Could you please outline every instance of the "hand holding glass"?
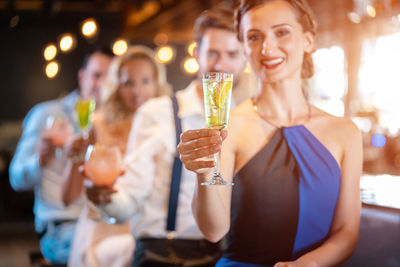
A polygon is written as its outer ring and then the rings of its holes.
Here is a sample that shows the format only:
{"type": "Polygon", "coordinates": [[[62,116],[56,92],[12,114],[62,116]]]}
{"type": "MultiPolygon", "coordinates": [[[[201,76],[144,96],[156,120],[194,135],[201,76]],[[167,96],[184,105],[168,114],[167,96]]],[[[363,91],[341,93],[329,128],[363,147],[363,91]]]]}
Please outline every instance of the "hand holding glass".
{"type": "MultiPolygon", "coordinates": [[[[233,78],[233,74],[216,72],[204,73],[202,78],[206,123],[208,128],[213,129],[222,130],[226,128],[228,124],[230,107],[233,78]]],[[[215,165],[214,174],[210,181],[208,182],[201,183],[201,185],[233,185],[233,183],[229,183],[224,181],[220,173],[221,156],[221,151],[214,155],[215,165]]]]}
{"type": "Polygon", "coordinates": [[[48,140],[52,145],[56,147],[55,153],[57,158],[60,158],[62,155],[62,148],[68,140],[73,133],[73,126],[66,118],[50,115],[46,120],[45,130],[43,133],[43,137],[48,140]]]}
{"type": "MultiPolygon", "coordinates": [[[[121,173],[122,165],[122,157],[119,148],[115,146],[105,146],[98,144],[94,145],[90,145],[87,150],[85,158],[85,164],[84,166],[86,174],[95,186],[105,186],[112,187],[115,181],[121,173]]],[[[116,223],[116,219],[105,214],[100,210],[102,217],[106,222],[112,224],[116,223]]]]}
{"type": "Polygon", "coordinates": [[[85,158],[85,171],[90,180],[97,186],[109,186],[111,187],[120,174],[122,167],[122,157],[119,148],[115,146],[108,146],[97,144],[95,145],[90,145],[87,150],[85,158]]]}

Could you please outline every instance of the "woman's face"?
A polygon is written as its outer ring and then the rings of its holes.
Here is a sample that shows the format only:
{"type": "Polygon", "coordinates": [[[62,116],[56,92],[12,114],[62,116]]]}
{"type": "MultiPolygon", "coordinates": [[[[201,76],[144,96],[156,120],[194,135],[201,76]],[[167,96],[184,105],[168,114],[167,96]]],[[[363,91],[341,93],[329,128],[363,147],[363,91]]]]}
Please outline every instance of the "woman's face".
{"type": "Polygon", "coordinates": [[[120,71],[120,86],[118,92],[119,96],[124,106],[131,111],[134,112],[145,102],[150,98],[156,96],[157,89],[157,85],[156,76],[153,64],[147,59],[141,59],[139,58],[130,60],[123,64],[120,71]]]}
{"type": "Polygon", "coordinates": [[[273,83],[294,77],[300,78],[301,74],[304,52],[311,53],[313,49],[313,35],[308,32],[304,33],[302,27],[297,19],[295,10],[288,2],[281,0],[276,0],[261,5],[247,11],[244,15],[241,21],[243,36],[245,53],[248,60],[258,78],[265,83],[273,83]]]}

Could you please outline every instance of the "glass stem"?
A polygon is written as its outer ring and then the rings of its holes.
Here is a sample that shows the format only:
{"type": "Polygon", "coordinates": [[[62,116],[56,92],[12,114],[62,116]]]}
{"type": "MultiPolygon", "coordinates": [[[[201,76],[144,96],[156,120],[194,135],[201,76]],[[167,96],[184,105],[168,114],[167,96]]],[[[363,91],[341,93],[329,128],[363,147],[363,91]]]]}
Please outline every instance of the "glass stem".
{"type": "Polygon", "coordinates": [[[218,151],[220,152],[214,154],[214,159],[215,163],[214,170],[214,177],[221,177],[220,170],[221,172],[221,151],[218,151]]]}

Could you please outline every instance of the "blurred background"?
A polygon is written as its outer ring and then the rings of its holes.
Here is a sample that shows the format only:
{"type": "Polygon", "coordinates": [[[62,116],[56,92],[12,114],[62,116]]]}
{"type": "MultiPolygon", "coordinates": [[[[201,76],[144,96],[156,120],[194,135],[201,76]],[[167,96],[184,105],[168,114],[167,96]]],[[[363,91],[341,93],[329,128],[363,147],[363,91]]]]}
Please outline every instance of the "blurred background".
{"type": "MultiPolygon", "coordinates": [[[[128,44],[144,44],[157,50],[157,60],[167,65],[168,79],[175,91],[184,88],[193,78],[197,71],[197,62],[191,57],[194,44],[191,35],[194,19],[204,10],[222,2],[214,0],[0,0],[0,175],[0,266],[29,266],[29,251],[37,249],[38,241],[33,229],[33,193],[14,193],[10,187],[8,180],[8,165],[20,136],[22,119],[31,107],[40,102],[63,96],[77,87],[77,73],[84,54],[94,46],[106,45],[111,47],[115,54],[123,54],[128,44]]],[[[344,266],[400,266],[400,53],[400,0],[308,0],[317,18],[318,27],[316,51],[313,56],[316,69],[314,77],[309,80],[306,92],[311,102],[320,108],[335,115],[350,117],[362,131],[364,139],[364,173],[361,183],[363,206],[360,240],[356,252],[344,266]]]]}

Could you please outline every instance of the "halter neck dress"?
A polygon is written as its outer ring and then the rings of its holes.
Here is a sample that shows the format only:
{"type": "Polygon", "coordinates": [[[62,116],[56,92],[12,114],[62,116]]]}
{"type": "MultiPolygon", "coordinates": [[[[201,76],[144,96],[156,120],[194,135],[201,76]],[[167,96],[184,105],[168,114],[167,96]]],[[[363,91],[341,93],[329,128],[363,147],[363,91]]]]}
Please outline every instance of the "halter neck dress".
{"type": "Polygon", "coordinates": [[[221,260],[217,263],[216,267],[227,266],[272,266],[279,261],[292,261],[319,246],[326,238],[330,230],[339,193],[341,173],[340,168],[336,160],[330,152],[303,124],[289,127],[278,128],[270,140],[234,177],[234,185],[232,189],[231,216],[231,226],[227,238],[227,246],[221,260]]]}

